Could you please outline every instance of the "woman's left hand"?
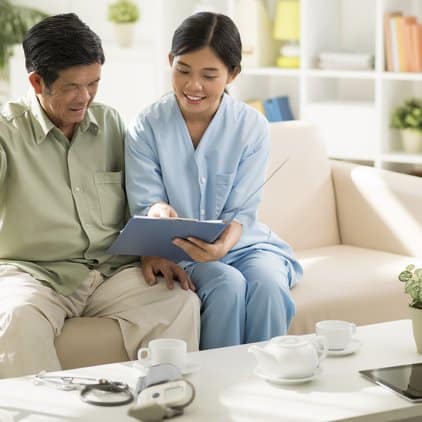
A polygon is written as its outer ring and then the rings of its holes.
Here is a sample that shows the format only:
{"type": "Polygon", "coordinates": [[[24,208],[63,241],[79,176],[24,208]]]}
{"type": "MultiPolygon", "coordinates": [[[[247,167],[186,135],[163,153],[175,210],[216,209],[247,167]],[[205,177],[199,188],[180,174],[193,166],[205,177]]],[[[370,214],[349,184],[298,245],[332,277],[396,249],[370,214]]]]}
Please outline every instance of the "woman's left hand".
{"type": "Polygon", "coordinates": [[[179,247],[191,257],[195,262],[207,262],[216,261],[224,257],[237,242],[240,238],[242,233],[242,225],[236,221],[230,223],[218,239],[213,243],[209,243],[194,237],[188,237],[187,239],[175,238],[172,243],[179,247]]]}

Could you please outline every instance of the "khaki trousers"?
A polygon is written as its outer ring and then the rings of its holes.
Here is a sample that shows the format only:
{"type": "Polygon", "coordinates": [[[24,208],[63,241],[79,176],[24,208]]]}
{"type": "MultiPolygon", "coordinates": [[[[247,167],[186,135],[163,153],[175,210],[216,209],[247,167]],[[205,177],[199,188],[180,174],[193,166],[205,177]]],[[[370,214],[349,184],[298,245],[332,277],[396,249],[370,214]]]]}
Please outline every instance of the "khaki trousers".
{"type": "Polygon", "coordinates": [[[0,378],[28,375],[43,371],[61,370],[61,366],[54,345],[54,338],[61,333],[65,319],[78,316],[105,317],[117,320],[120,326],[125,347],[129,357],[135,359],[138,348],[147,346],[151,339],[161,337],[182,338],[188,343],[188,350],[197,350],[199,342],[200,312],[200,304],[197,295],[191,291],[182,290],[177,282],[172,290],[168,289],[163,279],[156,285],[150,286],[145,282],[140,268],[134,267],[125,269],[106,279],[97,271],[91,271],[89,276],[78,289],[70,297],[61,295],[26,273],[11,265],[1,265],[0,270],[0,378]]]}

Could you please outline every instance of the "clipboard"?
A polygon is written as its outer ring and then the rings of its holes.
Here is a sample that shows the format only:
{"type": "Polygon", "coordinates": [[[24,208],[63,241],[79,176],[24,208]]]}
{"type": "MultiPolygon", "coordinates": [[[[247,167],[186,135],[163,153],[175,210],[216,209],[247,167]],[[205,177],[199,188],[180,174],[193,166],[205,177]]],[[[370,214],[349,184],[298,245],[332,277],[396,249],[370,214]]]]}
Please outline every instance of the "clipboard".
{"type": "Polygon", "coordinates": [[[229,223],[221,220],[201,220],[182,218],[161,218],[133,215],[107,251],[108,254],[119,255],[154,256],[159,256],[177,262],[184,260],[193,260],[182,249],[172,244],[172,240],[177,237],[186,239],[189,236],[195,237],[212,244],[222,233],[229,223]]]}
{"type": "Polygon", "coordinates": [[[231,216],[227,221],[217,220],[200,220],[188,218],[160,218],[136,215],[132,216],[126,225],[112,244],[106,253],[114,255],[159,256],[177,262],[184,260],[192,261],[192,258],[187,255],[182,249],[172,244],[172,240],[177,237],[178,238],[196,237],[209,243],[214,243],[225,229],[236,217],[240,211],[246,204],[286,163],[289,159],[289,156],[277,166],[258,188],[251,193],[242,203],[240,207],[230,211],[231,216]]]}

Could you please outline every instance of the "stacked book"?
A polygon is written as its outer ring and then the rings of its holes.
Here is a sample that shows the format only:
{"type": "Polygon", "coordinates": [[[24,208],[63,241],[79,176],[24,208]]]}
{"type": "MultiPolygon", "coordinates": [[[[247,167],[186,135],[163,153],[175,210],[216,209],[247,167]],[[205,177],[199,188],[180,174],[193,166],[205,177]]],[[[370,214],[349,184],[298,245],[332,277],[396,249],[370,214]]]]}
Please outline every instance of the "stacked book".
{"type": "Polygon", "coordinates": [[[318,67],[322,69],[333,70],[370,70],[374,68],[374,55],[369,53],[342,52],[330,51],[324,51],[319,54],[317,59],[318,67]]]}
{"type": "Polygon", "coordinates": [[[247,101],[248,104],[256,109],[267,117],[268,121],[272,122],[294,120],[290,105],[288,96],[280,96],[278,97],[271,98],[264,100],[253,100],[247,101]]]}
{"type": "Polygon", "coordinates": [[[404,16],[402,12],[398,11],[389,12],[384,15],[384,40],[386,63],[386,70],[394,72],[422,72],[422,24],[418,22],[416,16],[404,16]]]}

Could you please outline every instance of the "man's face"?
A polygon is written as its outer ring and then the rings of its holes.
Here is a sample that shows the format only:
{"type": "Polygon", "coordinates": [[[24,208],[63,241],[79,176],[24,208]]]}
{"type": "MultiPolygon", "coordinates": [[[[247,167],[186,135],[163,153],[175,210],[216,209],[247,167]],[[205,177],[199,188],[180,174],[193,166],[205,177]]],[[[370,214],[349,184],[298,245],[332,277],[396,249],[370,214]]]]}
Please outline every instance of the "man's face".
{"type": "Polygon", "coordinates": [[[93,64],[76,66],[68,68],[59,72],[59,76],[48,88],[40,77],[39,80],[39,89],[34,87],[43,108],[52,122],[65,133],[73,132],[75,125],[83,120],[89,106],[96,94],[101,73],[101,66],[98,62],[93,64]]]}

